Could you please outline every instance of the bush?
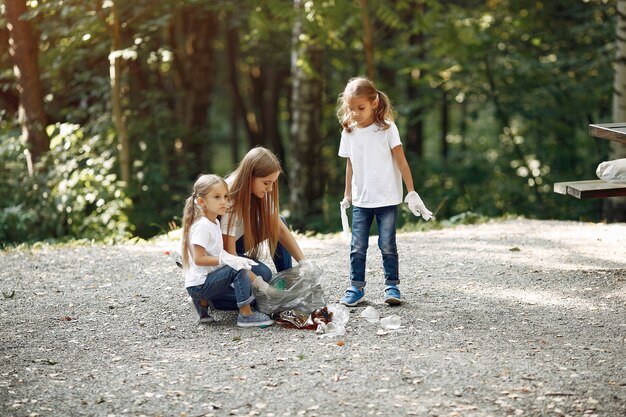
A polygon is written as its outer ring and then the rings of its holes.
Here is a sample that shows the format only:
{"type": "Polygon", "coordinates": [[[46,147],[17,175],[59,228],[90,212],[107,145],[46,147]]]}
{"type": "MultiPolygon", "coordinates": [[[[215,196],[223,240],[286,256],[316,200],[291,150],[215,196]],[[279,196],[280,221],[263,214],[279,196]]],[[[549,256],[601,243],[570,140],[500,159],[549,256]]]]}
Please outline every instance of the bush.
{"type": "Polygon", "coordinates": [[[51,138],[50,151],[36,164],[33,176],[28,173],[23,143],[17,138],[16,132],[9,132],[1,137],[0,148],[0,202],[0,244],[56,239],[86,239],[100,241],[115,241],[129,237],[132,228],[125,212],[132,206],[115,174],[115,155],[111,154],[111,140],[98,135],[86,136],[81,126],[70,124],[58,124],[47,128],[51,138]]]}

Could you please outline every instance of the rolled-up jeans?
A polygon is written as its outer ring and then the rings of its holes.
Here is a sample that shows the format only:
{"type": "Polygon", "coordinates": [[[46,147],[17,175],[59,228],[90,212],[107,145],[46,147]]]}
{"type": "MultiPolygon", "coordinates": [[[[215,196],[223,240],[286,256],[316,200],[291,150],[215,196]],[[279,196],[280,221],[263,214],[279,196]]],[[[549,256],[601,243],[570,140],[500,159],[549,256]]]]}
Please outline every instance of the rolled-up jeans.
{"type": "Polygon", "coordinates": [[[204,284],[187,288],[189,295],[196,300],[206,300],[211,301],[231,292],[234,294],[234,305],[238,308],[252,303],[255,298],[252,292],[252,284],[247,270],[241,270],[237,271],[229,266],[224,266],[207,274],[204,284]]]}
{"type": "Polygon", "coordinates": [[[399,284],[399,261],[396,242],[396,235],[397,205],[383,207],[367,208],[353,206],[352,215],[352,235],[350,257],[350,284],[362,289],[366,285],[365,276],[366,259],[371,225],[375,217],[379,232],[378,243],[382,255],[385,285],[399,284]]]}

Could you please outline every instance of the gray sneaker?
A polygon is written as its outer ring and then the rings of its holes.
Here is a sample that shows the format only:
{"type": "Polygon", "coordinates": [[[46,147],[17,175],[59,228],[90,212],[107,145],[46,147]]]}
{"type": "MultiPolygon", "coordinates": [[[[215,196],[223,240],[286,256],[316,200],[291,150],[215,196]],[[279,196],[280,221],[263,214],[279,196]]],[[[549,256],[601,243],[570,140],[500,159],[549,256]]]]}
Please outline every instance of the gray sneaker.
{"type": "Polygon", "coordinates": [[[210,315],[210,307],[202,307],[197,299],[196,301],[189,296],[189,300],[192,307],[192,311],[197,315],[198,319],[198,323],[203,324],[214,322],[215,318],[210,315]]]}
{"type": "Polygon", "coordinates": [[[248,316],[243,316],[240,312],[237,319],[237,325],[241,327],[251,327],[268,326],[274,324],[274,320],[273,320],[267,315],[258,311],[254,311],[252,315],[248,316]]]}

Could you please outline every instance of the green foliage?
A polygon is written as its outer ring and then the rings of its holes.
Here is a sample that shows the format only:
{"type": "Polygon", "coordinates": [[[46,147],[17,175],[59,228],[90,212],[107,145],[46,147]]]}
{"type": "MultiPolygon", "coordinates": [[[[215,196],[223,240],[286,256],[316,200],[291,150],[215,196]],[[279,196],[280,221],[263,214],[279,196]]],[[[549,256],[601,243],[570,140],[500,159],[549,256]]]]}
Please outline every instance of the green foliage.
{"type": "MultiPolygon", "coordinates": [[[[109,55],[111,51],[111,2],[92,4],[77,0],[58,2],[43,0],[31,4],[30,18],[39,36],[39,66],[44,86],[48,116],[53,124],[51,150],[29,176],[17,126],[17,114],[0,108],[0,241],[5,243],[54,238],[117,239],[132,233],[145,238],[168,229],[171,221],[180,222],[181,205],[198,172],[228,173],[243,153],[256,144],[270,146],[272,137],[250,137],[248,133],[275,116],[285,153],[283,162],[287,179],[290,165],[290,64],[295,14],[293,3],[280,0],[205,1],[197,0],[116,2],[122,23],[120,37],[125,56],[121,71],[122,105],[131,143],[132,175],[130,185],[117,182],[117,137],[111,126],[109,55]],[[219,33],[212,44],[216,70],[213,91],[196,91],[183,101],[182,75],[194,62],[176,61],[195,44],[176,29],[186,27],[177,20],[198,13],[217,13],[219,33]],[[211,96],[206,125],[190,128],[182,118],[183,108],[205,93],[211,96]],[[246,109],[239,108],[230,82],[227,29],[237,30],[235,73],[246,109]],[[209,157],[201,162],[188,147],[196,139],[209,157]],[[276,102],[265,100],[275,84],[276,102]]],[[[425,224],[402,207],[398,225],[404,230],[420,230],[510,215],[544,218],[600,220],[599,201],[581,201],[552,193],[553,182],[592,178],[596,164],[607,157],[608,145],[587,136],[587,124],[610,120],[615,6],[603,0],[574,1],[495,0],[491,1],[369,0],[368,11],[372,26],[377,86],[389,95],[398,115],[397,122],[404,142],[416,120],[424,123],[424,153],[406,147],[417,191],[438,218],[425,224]],[[444,105],[450,116],[444,133],[442,114],[444,105]]],[[[337,156],[340,133],[335,113],[337,97],[349,78],[366,73],[361,3],[329,0],[320,2],[302,1],[305,34],[298,42],[322,50],[324,98],[319,172],[325,187],[323,215],[307,220],[308,229],[330,233],[340,227],[338,208],[344,190],[345,160],[337,156]]],[[[15,80],[7,51],[0,53],[0,100],[16,96],[15,80]]],[[[289,183],[281,184],[281,207],[288,211],[289,183]]]]}
{"type": "Polygon", "coordinates": [[[98,136],[85,136],[83,129],[76,125],[58,124],[48,128],[52,138],[50,152],[35,166],[35,172],[32,176],[27,172],[24,148],[13,132],[7,132],[0,143],[1,181],[0,195],[5,196],[0,211],[0,241],[4,245],[10,243],[48,239],[63,239],[67,238],[103,241],[112,241],[127,238],[132,230],[125,213],[132,203],[124,194],[114,172],[114,160],[109,139],[98,136]]]}

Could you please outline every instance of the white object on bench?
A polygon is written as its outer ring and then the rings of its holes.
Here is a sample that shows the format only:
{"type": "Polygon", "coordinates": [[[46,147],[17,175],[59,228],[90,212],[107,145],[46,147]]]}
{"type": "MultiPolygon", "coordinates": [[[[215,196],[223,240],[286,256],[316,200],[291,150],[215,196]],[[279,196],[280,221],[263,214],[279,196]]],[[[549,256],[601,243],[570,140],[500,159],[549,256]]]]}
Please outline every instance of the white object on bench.
{"type": "Polygon", "coordinates": [[[600,163],[597,168],[596,173],[599,178],[604,181],[614,183],[626,183],[626,158],[608,161],[600,163]]]}

